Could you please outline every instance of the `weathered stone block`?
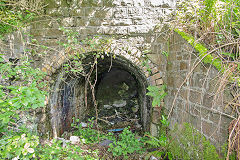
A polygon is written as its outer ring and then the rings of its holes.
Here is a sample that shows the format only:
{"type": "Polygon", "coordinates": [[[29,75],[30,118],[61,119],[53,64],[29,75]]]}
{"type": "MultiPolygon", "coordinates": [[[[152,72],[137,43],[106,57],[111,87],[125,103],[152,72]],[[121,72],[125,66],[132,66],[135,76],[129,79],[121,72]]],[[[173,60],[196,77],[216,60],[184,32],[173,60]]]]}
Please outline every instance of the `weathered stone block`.
{"type": "Polygon", "coordinates": [[[203,97],[203,105],[206,107],[211,108],[213,103],[213,95],[207,94],[206,93],[203,97]]]}
{"type": "Polygon", "coordinates": [[[49,47],[58,46],[58,41],[59,41],[56,37],[56,35],[54,38],[54,34],[52,38],[51,36],[50,39],[46,39],[41,41],[42,45],[48,46],[49,47]]]}
{"type": "Polygon", "coordinates": [[[119,27],[115,27],[115,33],[118,34],[124,35],[129,34],[129,27],[127,26],[123,26],[119,27]]]}
{"type": "MultiPolygon", "coordinates": [[[[178,88],[181,87],[182,83],[183,84],[184,78],[183,80],[181,76],[176,74],[175,76],[174,83],[174,87],[178,88]]],[[[185,85],[183,85],[183,86],[184,86],[185,85]]]]}
{"type": "Polygon", "coordinates": [[[226,88],[229,86],[227,86],[223,93],[224,94],[223,99],[224,103],[227,104],[227,103],[232,102],[233,98],[234,98],[231,93],[231,89],[230,91],[231,87],[230,88],[226,88]]]}
{"type": "Polygon", "coordinates": [[[130,26],[129,27],[129,33],[132,34],[144,34],[149,32],[149,28],[145,25],[137,25],[139,26],[135,25],[136,26],[132,25],[130,26]]]}
{"type": "Polygon", "coordinates": [[[55,8],[49,8],[47,9],[46,10],[46,14],[50,16],[62,16],[62,13],[57,10],[59,9],[55,8]]]}
{"type": "Polygon", "coordinates": [[[195,129],[199,130],[200,132],[201,128],[201,122],[200,124],[201,118],[200,117],[192,115],[189,115],[189,123],[191,123],[195,129]]]}
{"type": "Polygon", "coordinates": [[[218,88],[217,83],[218,85],[218,80],[216,79],[211,79],[210,81],[209,79],[207,91],[210,93],[214,93],[212,94],[216,93],[216,92],[218,88]]]}
{"type": "Polygon", "coordinates": [[[149,59],[150,59],[153,63],[158,64],[160,60],[160,56],[157,54],[148,54],[149,59]]]}
{"type": "Polygon", "coordinates": [[[85,35],[93,35],[97,33],[97,28],[93,26],[90,26],[86,27],[78,28],[77,30],[80,34],[85,35]]]}
{"type": "Polygon", "coordinates": [[[76,27],[82,26],[86,26],[88,21],[86,18],[82,17],[76,17],[75,20],[76,18],[75,22],[76,20],[76,27]]]}
{"type": "Polygon", "coordinates": [[[158,136],[158,126],[155,124],[151,123],[150,126],[150,132],[152,136],[158,136]]]}
{"type": "Polygon", "coordinates": [[[93,7],[102,6],[102,1],[96,0],[83,0],[81,4],[81,7],[93,7]]]}
{"type": "Polygon", "coordinates": [[[204,90],[207,86],[207,79],[205,78],[207,78],[205,74],[200,72],[201,73],[193,73],[193,76],[192,81],[193,81],[192,85],[193,87],[204,88],[204,90]]]}
{"type": "Polygon", "coordinates": [[[167,70],[169,71],[173,71],[174,70],[173,67],[174,69],[173,65],[176,65],[172,62],[168,62],[167,65],[167,70]]]}
{"type": "Polygon", "coordinates": [[[54,15],[52,16],[60,16],[60,15],[65,16],[70,16],[70,11],[69,7],[59,7],[57,13],[55,13],[59,15],[54,15]]]}
{"type": "Polygon", "coordinates": [[[185,62],[180,62],[180,70],[187,70],[188,66],[189,65],[185,62]]]}
{"type": "Polygon", "coordinates": [[[122,8],[118,7],[120,8],[114,8],[113,13],[113,17],[116,18],[120,19],[123,18],[127,18],[128,17],[127,8],[128,7],[120,7],[122,8]]]}
{"type": "Polygon", "coordinates": [[[156,124],[160,124],[161,122],[160,123],[161,117],[160,112],[156,111],[153,111],[152,114],[152,123],[156,124]]]}
{"type": "Polygon", "coordinates": [[[218,113],[213,113],[212,111],[209,115],[209,120],[216,124],[220,124],[218,123],[221,122],[220,114],[218,113]]]}
{"type": "Polygon", "coordinates": [[[153,80],[156,80],[161,78],[161,74],[159,73],[154,74],[153,76],[151,76],[153,80]]]}
{"type": "Polygon", "coordinates": [[[189,92],[191,91],[181,88],[183,89],[180,89],[179,93],[179,97],[180,97],[185,100],[188,100],[189,96],[189,92]]]}
{"type": "Polygon", "coordinates": [[[95,12],[98,8],[94,7],[85,7],[84,10],[85,16],[88,17],[95,17],[93,16],[95,12]]]}
{"type": "Polygon", "coordinates": [[[112,0],[102,0],[103,6],[106,7],[112,7],[116,6],[116,4],[112,2],[114,1],[112,0]]]}
{"type": "Polygon", "coordinates": [[[101,23],[98,19],[92,18],[90,18],[87,23],[87,26],[100,26],[101,24],[101,23]]]}
{"type": "Polygon", "coordinates": [[[43,35],[44,36],[46,32],[47,31],[36,29],[32,29],[30,32],[30,34],[34,36],[36,40],[36,37],[42,37],[40,38],[41,40],[43,35]]]}
{"type": "MultiPolygon", "coordinates": [[[[188,64],[190,62],[190,59],[191,53],[188,53],[188,54],[181,56],[183,57],[182,60],[188,61],[188,64]]],[[[192,66],[189,64],[188,65],[188,66],[192,66]]]]}
{"type": "Polygon", "coordinates": [[[84,17],[85,15],[85,9],[81,7],[80,8],[72,9],[69,11],[69,14],[72,16],[84,17]]]}
{"type": "Polygon", "coordinates": [[[221,127],[224,128],[229,128],[229,126],[231,122],[233,119],[224,115],[221,115],[221,127]]]}
{"type": "Polygon", "coordinates": [[[193,104],[192,104],[188,107],[190,107],[190,113],[191,115],[196,117],[200,116],[200,109],[197,105],[193,104]]]}
{"type": "Polygon", "coordinates": [[[135,16],[140,17],[141,17],[143,13],[143,8],[141,7],[128,7],[128,16],[131,17],[137,17],[135,16]]]}
{"type": "Polygon", "coordinates": [[[191,90],[190,91],[190,95],[189,100],[193,103],[201,104],[201,99],[202,95],[199,91],[191,90]]]}
{"type": "Polygon", "coordinates": [[[213,134],[216,128],[216,126],[212,123],[208,121],[204,120],[202,120],[202,129],[203,133],[209,137],[210,136],[213,134]]]}
{"type": "Polygon", "coordinates": [[[94,15],[95,18],[104,19],[108,19],[112,18],[113,14],[112,11],[113,13],[113,8],[100,8],[97,10],[96,11],[94,15]]]}
{"type": "Polygon", "coordinates": [[[44,34],[48,37],[59,37],[63,35],[63,32],[61,30],[57,29],[47,29],[46,34],[44,34]]]}
{"type": "Polygon", "coordinates": [[[162,79],[158,79],[157,81],[156,79],[156,85],[159,86],[163,84],[163,80],[162,79]]]}
{"type": "Polygon", "coordinates": [[[212,112],[208,109],[201,107],[201,118],[206,119],[208,120],[211,113],[212,112]]]}
{"type": "Polygon", "coordinates": [[[113,19],[111,22],[111,25],[116,26],[129,26],[133,24],[132,19],[120,19],[122,20],[117,19],[113,19]]]}
{"type": "Polygon", "coordinates": [[[180,55],[178,55],[177,58],[178,61],[182,60],[182,56],[180,55]]]}
{"type": "Polygon", "coordinates": [[[170,76],[168,76],[167,81],[167,86],[172,87],[174,87],[174,77],[170,76]]]}
{"type": "Polygon", "coordinates": [[[174,50],[170,52],[168,58],[169,62],[172,63],[174,61],[176,61],[176,52],[174,50]]]}
{"type": "Polygon", "coordinates": [[[177,108],[180,110],[185,110],[185,105],[186,105],[185,101],[181,100],[183,99],[178,99],[178,97],[175,102],[176,109],[177,108]]]}
{"type": "Polygon", "coordinates": [[[47,6],[47,8],[55,8],[60,7],[61,3],[61,0],[60,2],[55,0],[47,0],[49,1],[45,2],[47,6]]]}

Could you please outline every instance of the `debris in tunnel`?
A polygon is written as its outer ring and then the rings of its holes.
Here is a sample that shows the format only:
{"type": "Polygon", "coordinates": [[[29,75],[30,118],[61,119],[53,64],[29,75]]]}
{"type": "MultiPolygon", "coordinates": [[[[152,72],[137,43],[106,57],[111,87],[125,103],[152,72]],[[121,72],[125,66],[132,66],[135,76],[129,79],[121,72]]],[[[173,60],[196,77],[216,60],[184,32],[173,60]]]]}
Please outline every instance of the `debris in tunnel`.
{"type": "Polygon", "coordinates": [[[133,76],[128,72],[119,68],[112,68],[110,72],[103,73],[100,80],[96,90],[96,97],[98,104],[98,116],[99,124],[103,129],[114,132],[124,128],[130,126],[132,130],[137,131],[141,131],[142,127],[140,120],[140,112],[138,96],[138,91],[137,93],[138,88],[137,83],[133,76]]]}

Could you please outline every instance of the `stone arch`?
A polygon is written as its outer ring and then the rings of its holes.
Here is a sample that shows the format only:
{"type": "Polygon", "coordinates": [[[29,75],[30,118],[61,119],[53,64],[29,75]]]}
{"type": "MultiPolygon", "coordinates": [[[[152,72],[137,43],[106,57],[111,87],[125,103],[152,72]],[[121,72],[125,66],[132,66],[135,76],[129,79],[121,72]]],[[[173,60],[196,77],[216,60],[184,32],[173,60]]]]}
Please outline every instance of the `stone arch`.
{"type": "MultiPolygon", "coordinates": [[[[46,66],[42,69],[48,70],[48,74],[54,81],[52,88],[53,92],[50,94],[49,101],[51,124],[53,131],[53,136],[58,136],[69,129],[72,121],[72,117],[76,117],[82,119],[88,114],[88,109],[85,105],[85,82],[84,78],[68,78],[61,68],[61,67],[67,59],[64,54],[58,58],[54,57],[52,59],[52,65],[46,66]]],[[[156,85],[156,83],[162,84],[161,76],[158,71],[157,66],[149,61],[149,65],[152,70],[150,74],[146,67],[142,67],[139,57],[136,56],[137,54],[132,55],[128,54],[118,54],[115,59],[108,57],[98,63],[98,74],[102,74],[108,70],[111,62],[111,66],[127,72],[131,74],[135,78],[137,85],[139,95],[138,97],[138,101],[140,105],[140,114],[142,129],[145,131],[149,131],[151,122],[152,122],[151,117],[151,100],[146,95],[148,85],[156,85]]]]}

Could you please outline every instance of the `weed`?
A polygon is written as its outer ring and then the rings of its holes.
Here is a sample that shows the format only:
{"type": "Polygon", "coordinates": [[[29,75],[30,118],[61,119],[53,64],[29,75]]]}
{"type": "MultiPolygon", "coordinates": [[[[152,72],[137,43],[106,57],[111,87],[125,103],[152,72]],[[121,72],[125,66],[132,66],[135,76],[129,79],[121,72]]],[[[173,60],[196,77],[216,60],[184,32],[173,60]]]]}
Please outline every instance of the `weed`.
{"type": "Polygon", "coordinates": [[[141,153],[141,152],[143,149],[144,144],[143,143],[140,139],[136,139],[134,134],[128,129],[130,128],[125,128],[121,134],[120,133],[118,141],[113,142],[110,146],[108,150],[109,151],[113,153],[113,156],[124,156],[125,160],[126,159],[128,158],[128,154],[137,153],[141,153]]]}

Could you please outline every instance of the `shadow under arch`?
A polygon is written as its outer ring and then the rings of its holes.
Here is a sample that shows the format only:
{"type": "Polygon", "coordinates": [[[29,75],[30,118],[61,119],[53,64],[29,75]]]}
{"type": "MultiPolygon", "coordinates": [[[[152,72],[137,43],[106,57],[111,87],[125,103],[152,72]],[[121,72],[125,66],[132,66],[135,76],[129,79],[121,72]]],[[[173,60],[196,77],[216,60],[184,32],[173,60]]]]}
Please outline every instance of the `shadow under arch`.
{"type": "MultiPolygon", "coordinates": [[[[85,77],[70,75],[64,72],[63,68],[60,68],[53,76],[54,82],[52,86],[52,92],[49,98],[50,119],[54,137],[59,136],[66,131],[69,131],[71,128],[72,118],[75,117],[83,120],[87,117],[92,106],[93,105],[91,95],[88,88],[87,106],[86,103],[86,89],[85,91],[86,82],[85,77]]],[[[97,81],[95,91],[95,95],[99,90],[99,86],[103,78],[111,69],[115,69],[120,70],[129,74],[136,83],[137,98],[139,106],[140,116],[140,122],[142,126],[142,131],[149,131],[150,127],[150,114],[151,106],[150,99],[146,96],[147,88],[149,84],[147,79],[144,74],[144,71],[138,66],[126,58],[122,56],[117,55],[115,58],[107,57],[98,60],[97,69],[97,74],[96,72],[92,74],[92,79],[94,79],[94,76],[97,75],[97,81]]],[[[92,61],[94,57],[88,56],[83,60],[87,63],[92,61]]],[[[86,67],[85,69],[90,69],[86,67]]]]}

